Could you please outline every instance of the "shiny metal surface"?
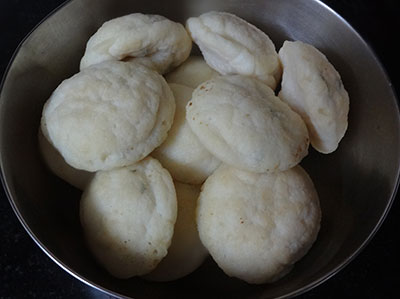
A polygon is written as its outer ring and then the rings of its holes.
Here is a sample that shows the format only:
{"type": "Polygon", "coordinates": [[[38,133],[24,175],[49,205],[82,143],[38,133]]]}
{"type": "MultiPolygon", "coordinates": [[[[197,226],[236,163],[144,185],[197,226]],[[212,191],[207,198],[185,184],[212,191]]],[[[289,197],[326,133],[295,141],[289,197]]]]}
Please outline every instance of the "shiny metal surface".
{"type": "Polygon", "coordinates": [[[14,210],[28,232],[42,249],[58,264],[77,278],[94,287],[113,295],[141,298],[169,297],[178,298],[226,297],[233,294],[239,298],[269,298],[295,295],[321,283],[342,268],[364,247],[385,217],[397,188],[399,175],[400,127],[398,106],[390,82],[371,50],[355,31],[341,18],[320,2],[309,0],[224,0],[127,1],[123,0],[73,0],[49,17],[22,44],[4,80],[0,96],[0,159],[3,182],[14,210]],[[314,45],[323,51],[340,72],[351,99],[348,131],[339,148],[333,155],[322,155],[313,151],[302,163],[313,179],[320,196],[323,215],[322,227],[317,241],[307,256],[299,262],[287,277],[271,285],[252,286],[225,276],[210,259],[195,273],[179,281],[168,283],[152,283],[139,279],[115,280],[96,264],[84,244],[79,223],[78,210],[80,193],[48,173],[41,161],[37,148],[37,133],[43,104],[61,81],[78,71],[79,61],[88,38],[105,20],[133,12],[157,13],[182,22],[187,18],[210,10],[222,10],[234,13],[253,23],[266,32],[279,48],[285,39],[299,39],[314,45]]]}

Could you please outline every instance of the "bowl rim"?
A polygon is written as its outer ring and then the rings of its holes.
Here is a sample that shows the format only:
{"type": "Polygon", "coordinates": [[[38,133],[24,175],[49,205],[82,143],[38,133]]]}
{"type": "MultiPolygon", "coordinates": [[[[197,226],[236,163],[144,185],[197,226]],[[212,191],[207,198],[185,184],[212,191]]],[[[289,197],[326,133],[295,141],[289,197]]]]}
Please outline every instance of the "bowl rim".
{"type": "MultiPolygon", "coordinates": [[[[12,193],[8,185],[5,174],[3,164],[3,155],[0,145],[0,178],[4,192],[17,218],[22,226],[31,238],[44,253],[63,270],[86,285],[104,293],[110,295],[120,298],[132,298],[106,288],[86,278],[72,269],[51,252],[40,240],[30,228],[23,217],[14,201],[12,193]]],[[[400,182],[400,163],[397,167],[396,181],[386,206],[372,230],[358,248],[346,257],[343,258],[343,261],[335,266],[320,277],[305,285],[291,292],[275,298],[291,298],[305,293],[319,286],[334,276],[344,268],[361,253],[373,238],[382,225],[388,214],[392,206],[399,188],[400,182]]],[[[388,74],[373,48],[346,19],[333,9],[327,4],[320,0],[312,0],[327,10],[337,18],[363,43],[384,75],[386,83],[388,81],[388,87],[392,92],[398,117],[400,120],[400,108],[398,98],[395,90],[388,74]]],[[[43,18],[28,32],[15,49],[6,67],[0,82],[0,100],[7,77],[16,57],[19,53],[21,48],[32,34],[45,22],[59,11],[76,0],[66,0],[55,8],[43,18]]],[[[0,111],[2,105],[0,101],[0,111]]],[[[398,134],[400,134],[400,125],[399,130],[398,134]]]]}

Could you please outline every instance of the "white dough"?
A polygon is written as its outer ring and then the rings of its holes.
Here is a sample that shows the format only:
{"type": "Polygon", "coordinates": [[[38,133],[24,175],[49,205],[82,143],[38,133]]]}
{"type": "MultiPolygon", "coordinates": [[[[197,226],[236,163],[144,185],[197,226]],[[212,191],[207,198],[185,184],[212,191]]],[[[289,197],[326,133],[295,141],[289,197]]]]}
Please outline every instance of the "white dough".
{"type": "Polygon", "coordinates": [[[197,201],[200,191],[199,186],[196,186],[175,182],[175,186],[178,203],[178,213],[171,245],[168,250],[168,254],[159,264],[156,269],[144,277],[147,279],[157,281],[169,281],[181,278],[189,274],[199,267],[208,255],[207,251],[201,243],[197,229],[195,213],[197,205],[197,201]]]}
{"type": "Polygon", "coordinates": [[[98,171],[82,196],[80,208],[80,217],[82,226],[89,248],[100,264],[106,268],[112,275],[118,278],[127,278],[138,275],[143,275],[151,272],[166,255],[172,238],[177,215],[177,199],[172,179],[169,174],[160,164],[157,160],[149,157],[136,164],[123,168],[107,171],[98,171]]]}
{"type": "Polygon", "coordinates": [[[317,150],[322,153],[330,153],[336,150],[340,141],[344,135],[347,129],[348,123],[347,119],[349,110],[349,97],[344,87],[340,76],[333,66],[321,52],[311,45],[298,41],[292,42],[286,40],[279,52],[279,55],[284,68],[282,86],[279,97],[289,105],[294,110],[302,116],[309,130],[311,144],[317,150]]]}
{"type": "Polygon", "coordinates": [[[257,174],[239,170],[222,164],[206,181],[202,188],[198,203],[197,216],[198,229],[202,243],[219,266],[227,275],[239,278],[249,283],[259,284],[274,281],[280,278],[291,270],[293,264],[305,255],[315,240],[319,230],[321,217],[318,196],[311,180],[305,171],[299,166],[283,172],[257,174]]]}
{"type": "Polygon", "coordinates": [[[38,138],[39,148],[42,157],[46,165],[50,170],[53,173],[60,178],[78,189],[83,190],[93,177],[95,173],[76,169],[67,164],[63,158],[60,154],[51,144],[44,136],[41,130],[39,130],[38,138]]]}
{"type": "Polygon", "coordinates": [[[176,102],[176,109],[175,118],[172,126],[164,143],[152,153],[152,156],[158,159],[161,163],[171,174],[174,179],[184,183],[195,184],[202,184],[208,176],[219,166],[220,160],[214,157],[200,142],[189,126],[185,118],[186,112],[186,105],[191,98],[193,89],[182,85],[171,83],[169,85],[174,94],[176,102]]]}
{"type": "Polygon", "coordinates": [[[183,25],[172,21],[162,16],[137,13],[132,14],[120,17],[105,22],[93,36],[89,40],[87,44],[85,53],[81,61],[80,68],[83,69],[91,65],[105,61],[114,60],[129,60],[134,59],[162,73],[166,72],[182,63],[190,54],[192,42],[183,25]]]}
{"type": "Polygon", "coordinates": [[[184,85],[190,87],[194,89],[195,88],[202,83],[210,79],[219,75],[219,73],[214,70],[206,63],[202,57],[198,56],[190,56],[186,61],[177,68],[171,72],[166,75],[166,79],[168,83],[175,83],[184,85]]]}
{"type": "Polygon", "coordinates": [[[213,11],[203,14],[198,17],[192,17],[187,20],[186,27],[190,34],[193,40],[199,47],[207,63],[214,69],[222,74],[238,74],[255,77],[265,83],[273,89],[277,86],[281,76],[281,68],[278,56],[273,43],[267,35],[253,25],[238,17],[230,13],[213,11]]]}
{"type": "Polygon", "coordinates": [[[186,107],[186,118],[192,130],[207,149],[215,156],[225,163],[241,169],[256,172],[262,172],[288,169],[299,163],[303,157],[307,155],[309,142],[307,128],[299,115],[291,110],[287,104],[280,100],[268,86],[253,78],[237,75],[216,77],[202,84],[193,92],[192,99],[186,107]]]}
{"type": "Polygon", "coordinates": [[[79,73],[61,83],[44,106],[41,125],[43,132],[68,163],[75,168],[89,171],[106,170],[131,164],[144,158],[156,147],[164,141],[172,124],[175,110],[175,103],[173,95],[168,85],[162,76],[144,66],[131,62],[123,62],[112,61],[94,65],[83,70],[79,73]]]}

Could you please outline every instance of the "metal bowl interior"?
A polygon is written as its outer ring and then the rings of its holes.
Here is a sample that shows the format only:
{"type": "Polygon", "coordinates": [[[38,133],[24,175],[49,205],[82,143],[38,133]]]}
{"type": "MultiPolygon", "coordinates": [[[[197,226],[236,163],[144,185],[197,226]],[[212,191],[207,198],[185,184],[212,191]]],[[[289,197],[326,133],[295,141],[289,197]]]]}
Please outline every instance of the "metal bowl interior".
{"type": "Polygon", "coordinates": [[[371,50],[358,34],[339,16],[319,1],[301,0],[297,1],[283,0],[216,1],[176,0],[172,1],[72,0],[46,19],[27,37],[18,50],[3,82],[0,101],[0,153],[3,183],[17,216],[37,244],[59,265],[77,278],[94,287],[113,295],[139,298],[182,297],[224,297],[234,295],[240,298],[268,298],[293,295],[303,292],[321,283],[342,268],[362,249],[378,228],[389,209],[398,185],[399,170],[400,134],[399,112],[396,99],[387,76],[371,50]],[[267,33],[279,49],[284,40],[302,40],[319,48],[337,68],[350,95],[349,128],[337,151],[327,156],[312,151],[302,164],[314,181],[320,197],[323,217],[319,237],[309,253],[296,264],[292,272],[276,283],[254,286],[226,276],[210,258],[194,273],[178,281],[166,283],[153,283],[138,278],[119,280],[112,277],[96,263],[86,248],[80,227],[78,215],[80,192],[50,174],[42,162],[38,151],[37,136],[43,104],[62,80],[76,73],[88,39],[105,20],[133,12],[160,14],[183,23],[187,18],[211,10],[221,10],[234,13],[254,24],[267,33]]]}

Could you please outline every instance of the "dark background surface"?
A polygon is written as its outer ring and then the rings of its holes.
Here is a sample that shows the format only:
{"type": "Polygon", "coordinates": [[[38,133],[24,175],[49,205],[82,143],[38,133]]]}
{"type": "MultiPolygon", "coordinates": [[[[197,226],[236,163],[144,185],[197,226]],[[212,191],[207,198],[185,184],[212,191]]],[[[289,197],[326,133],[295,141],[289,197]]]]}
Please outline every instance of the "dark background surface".
{"type": "MultiPolygon", "coordinates": [[[[1,187],[0,189],[0,298],[110,298],[77,280],[60,268],[41,251],[25,231],[15,215],[1,187]]],[[[400,200],[398,195],[387,218],[378,232],[365,249],[346,267],[332,278],[298,298],[393,298],[400,283],[399,257],[400,253],[400,219],[400,200]]],[[[345,18],[361,35],[373,49],[385,68],[397,93],[400,94],[400,82],[398,69],[400,50],[398,37],[400,28],[398,1],[392,0],[369,1],[355,0],[327,0],[323,1],[345,18]]],[[[0,0],[0,77],[4,74],[8,63],[21,40],[49,13],[60,4],[63,0],[0,0]]]]}

